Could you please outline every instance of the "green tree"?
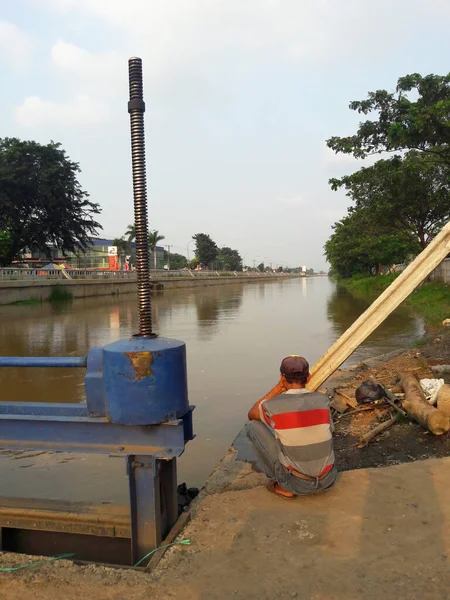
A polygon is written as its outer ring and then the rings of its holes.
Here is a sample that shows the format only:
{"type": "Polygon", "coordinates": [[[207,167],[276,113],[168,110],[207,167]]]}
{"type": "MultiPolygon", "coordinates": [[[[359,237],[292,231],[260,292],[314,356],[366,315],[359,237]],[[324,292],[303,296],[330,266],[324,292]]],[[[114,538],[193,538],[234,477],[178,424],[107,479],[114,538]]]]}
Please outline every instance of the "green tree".
{"type": "Polygon", "coordinates": [[[416,150],[427,153],[437,161],[450,164],[450,129],[449,124],[450,102],[450,73],[444,76],[430,75],[424,76],[416,73],[402,77],[398,80],[395,94],[384,90],[370,92],[366,100],[350,102],[350,109],[364,115],[377,112],[377,120],[367,120],[361,123],[355,135],[344,137],[332,137],[327,142],[328,147],[339,153],[353,154],[357,158],[363,158],[370,154],[403,150],[416,150]]]}
{"type": "MultiPolygon", "coordinates": [[[[178,269],[183,269],[188,266],[187,265],[187,259],[184,255],[177,253],[171,253],[170,256],[170,265],[171,269],[180,270],[178,269]]],[[[165,260],[167,261],[168,255],[166,259],[166,257],[167,253],[165,251],[165,260]]]]}
{"type": "Polygon", "coordinates": [[[156,272],[157,266],[156,249],[158,242],[159,242],[165,239],[165,236],[161,235],[160,235],[158,230],[154,230],[154,231],[149,232],[148,236],[149,248],[152,252],[153,254],[154,264],[154,268],[156,272]]]}
{"type": "Polygon", "coordinates": [[[376,274],[379,270],[381,265],[390,265],[404,262],[410,254],[418,252],[419,244],[412,242],[411,238],[405,234],[401,234],[387,227],[383,228],[374,221],[370,212],[360,209],[355,211],[350,210],[348,215],[333,225],[334,232],[325,245],[325,255],[332,268],[333,273],[341,277],[350,277],[356,274],[376,274]]]}
{"type": "Polygon", "coordinates": [[[124,235],[130,243],[136,240],[136,229],[134,224],[130,224],[127,229],[124,235]]]}
{"type": "Polygon", "coordinates": [[[257,266],[257,270],[260,272],[264,272],[265,268],[265,266],[263,262],[262,262],[257,266]]]}
{"type": "Polygon", "coordinates": [[[37,249],[50,258],[49,245],[54,245],[62,252],[75,252],[90,245],[92,238],[102,226],[93,218],[100,213],[99,204],[90,201],[88,193],[83,190],[77,178],[80,168],[78,163],[71,161],[59,143],[51,142],[45,146],[33,141],[22,141],[16,138],[0,138],[0,230],[8,235],[8,242],[2,244],[1,265],[8,265],[13,260],[22,256],[27,249],[37,249]]]}
{"type": "Polygon", "coordinates": [[[377,225],[406,235],[413,241],[418,241],[422,250],[450,218],[450,188],[449,167],[432,159],[427,155],[411,150],[404,157],[395,156],[387,160],[379,160],[373,166],[362,168],[354,174],[329,181],[334,190],[342,187],[347,190],[347,194],[355,203],[356,210],[363,209],[377,225]]]}
{"type": "Polygon", "coordinates": [[[122,236],[121,238],[114,238],[112,241],[112,245],[117,247],[117,249],[119,260],[119,268],[123,268],[125,261],[125,256],[130,254],[130,242],[128,241],[122,236]]]}
{"type": "Polygon", "coordinates": [[[226,271],[242,271],[242,259],[239,253],[236,249],[232,249],[228,247],[223,247],[218,251],[217,260],[219,265],[219,269],[226,271]]]}
{"type": "Polygon", "coordinates": [[[6,231],[0,231],[0,265],[5,264],[9,264],[6,262],[7,258],[10,253],[11,239],[11,234],[6,231]]]}
{"type": "Polygon", "coordinates": [[[211,266],[217,258],[218,254],[218,249],[217,245],[208,234],[199,233],[192,236],[196,243],[195,251],[195,255],[202,267],[211,266]]]}
{"type": "Polygon", "coordinates": [[[194,270],[200,264],[198,259],[195,257],[191,259],[188,264],[189,269],[194,270]]]}

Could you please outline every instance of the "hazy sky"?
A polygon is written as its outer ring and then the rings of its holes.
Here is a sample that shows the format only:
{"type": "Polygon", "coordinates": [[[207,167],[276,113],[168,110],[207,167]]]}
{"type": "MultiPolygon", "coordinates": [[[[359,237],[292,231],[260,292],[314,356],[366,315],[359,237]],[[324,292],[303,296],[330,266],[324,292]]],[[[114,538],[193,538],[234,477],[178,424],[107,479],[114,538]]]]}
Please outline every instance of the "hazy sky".
{"type": "Polygon", "coordinates": [[[365,97],[368,90],[394,87],[398,77],[412,72],[445,74],[448,70],[450,1],[441,0],[0,0],[0,136],[61,142],[71,158],[81,163],[83,186],[102,207],[101,220],[105,236],[119,236],[133,220],[129,136],[127,58],[141,55],[144,63],[150,228],[160,229],[175,252],[185,252],[192,233],[207,232],[220,244],[238,248],[248,265],[259,261],[326,268],[322,247],[331,232],[331,224],[344,215],[349,199],[329,189],[328,178],[354,170],[359,163],[348,157],[336,156],[324,147],[327,137],[353,133],[359,117],[348,109],[348,101],[365,97]]]}

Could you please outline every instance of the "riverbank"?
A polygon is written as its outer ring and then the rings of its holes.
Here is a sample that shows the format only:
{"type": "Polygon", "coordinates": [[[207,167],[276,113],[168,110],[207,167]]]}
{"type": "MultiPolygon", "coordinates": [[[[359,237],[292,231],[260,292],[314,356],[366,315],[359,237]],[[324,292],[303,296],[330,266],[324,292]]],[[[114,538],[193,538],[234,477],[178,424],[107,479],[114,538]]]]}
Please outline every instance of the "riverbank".
{"type": "MultiPolygon", "coordinates": [[[[33,281],[5,281],[0,283],[0,305],[35,303],[45,302],[52,299],[52,295],[63,296],[68,299],[108,296],[136,293],[138,283],[134,280],[61,280],[56,283],[52,280],[35,280],[33,281]]],[[[239,277],[233,276],[225,276],[179,277],[155,279],[151,281],[152,291],[163,291],[177,289],[216,286],[234,284],[238,282],[247,283],[266,281],[277,281],[300,277],[300,275],[294,274],[279,275],[275,274],[266,275],[262,273],[258,276],[239,277]]]]}
{"type": "MultiPolygon", "coordinates": [[[[407,299],[405,303],[413,308],[418,314],[424,318],[427,327],[434,328],[439,326],[443,320],[449,316],[450,298],[450,285],[437,282],[425,282],[414,291],[407,299]]],[[[356,276],[346,279],[338,279],[337,284],[343,286],[356,295],[372,301],[382,293],[396,278],[400,274],[392,274],[388,275],[381,275],[369,277],[362,277],[356,276]]]]}
{"type": "MultiPolygon", "coordinates": [[[[287,502],[275,497],[264,489],[262,476],[256,477],[248,464],[243,463],[234,483],[226,491],[206,489],[191,510],[191,520],[177,540],[189,540],[189,544],[170,547],[153,573],[94,566],[78,566],[66,559],[0,575],[0,594],[7,600],[77,600],[80,596],[102,600],[174,600],[224,600],[231,598],[246,600],[269,598],[313,600],[377,600],[381,598],[400,600],[447,600],[450,586],[449,555],[450,501],[447,482],[450,476],[450,459],[436,459],[380,469],[367,469],[343,473],[332,491],[287,502]]],[[[5,553],[0,556],[0,568],[21,567],[36,558],[5,553]]]]}

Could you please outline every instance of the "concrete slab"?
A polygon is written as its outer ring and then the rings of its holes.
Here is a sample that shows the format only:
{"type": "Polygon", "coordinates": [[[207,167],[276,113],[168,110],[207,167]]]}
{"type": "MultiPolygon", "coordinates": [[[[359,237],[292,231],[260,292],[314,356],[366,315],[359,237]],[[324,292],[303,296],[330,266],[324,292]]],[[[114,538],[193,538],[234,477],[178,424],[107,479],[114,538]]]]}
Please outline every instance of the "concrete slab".
{"type": "Polygon", "coordinates": [[[343,473],[334,490],[316,496],[286,501],[268,494],[262,486],[204,496],[195,508],[192,520],[181,536],[191,539],[192,547],[174,547],[168,551],[157,572],[159,593],[164,597],[192,599],[259,598],[286,598],[297,597],[303,600],[403,599],[434,600],[450,598],[450,573],[448,560],[450,549],[450,458],[405,464],[387,468],[362,470],[343,473]]]}
{"type": "MultiPolygon", "coordinates": [[[[205,490],[193,509],[192,519],[178,539],[191,539],[191,544],[170,548],[153,574],[110,570],[99,567],[80,567],[64,562],[0,576],[0,597],[22,600],[69,600],[85,596],[111,600],[177,599],[188,600],[296,598],[304,600],[442,600],[450,598],[450,458],[424,461],[377,469],[358,470],[344,473],[333,490],[316,496],[286,501],[268,494],[262,485],[235,490],[230,477],[229,491],[218,493],[205,490]]],[[[19,558],[4,554],[0,559],[0,567],[6,566],[19,558]]]]}

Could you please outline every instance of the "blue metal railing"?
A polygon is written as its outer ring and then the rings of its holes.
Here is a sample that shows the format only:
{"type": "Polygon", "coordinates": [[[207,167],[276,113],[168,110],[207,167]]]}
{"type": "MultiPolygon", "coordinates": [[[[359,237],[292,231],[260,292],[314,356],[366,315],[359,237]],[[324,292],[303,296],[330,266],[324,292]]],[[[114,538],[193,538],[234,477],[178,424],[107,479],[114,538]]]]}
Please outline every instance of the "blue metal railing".
{"type": "Polygon", "coordinates": [[[0,367],[34,367],[39,368],[43,367],[56,368],[86,368],[87,364],[87,357],[0,357],[0,367]]]}

